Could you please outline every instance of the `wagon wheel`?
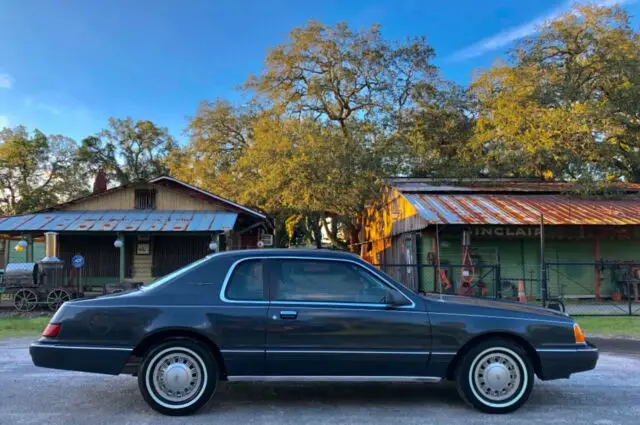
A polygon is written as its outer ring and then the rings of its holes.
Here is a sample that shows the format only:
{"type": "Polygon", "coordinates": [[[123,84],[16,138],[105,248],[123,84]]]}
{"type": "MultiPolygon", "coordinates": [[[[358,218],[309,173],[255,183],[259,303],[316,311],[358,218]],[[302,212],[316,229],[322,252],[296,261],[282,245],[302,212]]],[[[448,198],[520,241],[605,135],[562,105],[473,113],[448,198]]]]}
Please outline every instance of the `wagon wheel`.
{"type": "Polygon", "coordinates": [[[15,293],[14,298],[14,304],[15,308],[19,311],[32,311],[36,307],[37,303],[37,295],[34,291],[27,289],[22,289],[15,293]]]}
{"type": "Polygon", "coordinates": [[[47,305],[50,310],[55,311],[66,301],[70,301],[71,297],[69,293],[65,290],[61,289],[54,289],[47,295],[47,305]]]}

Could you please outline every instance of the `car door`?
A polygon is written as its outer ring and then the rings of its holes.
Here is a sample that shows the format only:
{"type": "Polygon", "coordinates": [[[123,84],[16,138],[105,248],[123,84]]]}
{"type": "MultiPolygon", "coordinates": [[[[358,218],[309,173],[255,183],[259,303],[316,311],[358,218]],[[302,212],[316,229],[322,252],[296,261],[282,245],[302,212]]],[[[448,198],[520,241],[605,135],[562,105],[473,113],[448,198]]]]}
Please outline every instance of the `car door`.
{"type": "Polygon", "coordinates": [[[220,293],[221,304],[222,308],[217,309],[215,317],[216,326],[220,333],[221,350],[227,374],[231,376],[260,376],[265,374],[266,327],[268,306],[268,285],[265,276],[265,264],[263,260],[252,258],[238,262],[232,266],[226,278],[220,293]]]}
{"type": "Polygon", "coordinates": [[[278,258],[267,261],[271,298],[268,314],[267,335],[266,374],[276,376],[360,376],[364,377],[425,376],[429,357],[430,331],[427,314],[406,296],[364,266],[353,260],[306,258],[278,258]],[[406,305],[390,310],[387,301],[395,297],[406,301],[406,305]]]}

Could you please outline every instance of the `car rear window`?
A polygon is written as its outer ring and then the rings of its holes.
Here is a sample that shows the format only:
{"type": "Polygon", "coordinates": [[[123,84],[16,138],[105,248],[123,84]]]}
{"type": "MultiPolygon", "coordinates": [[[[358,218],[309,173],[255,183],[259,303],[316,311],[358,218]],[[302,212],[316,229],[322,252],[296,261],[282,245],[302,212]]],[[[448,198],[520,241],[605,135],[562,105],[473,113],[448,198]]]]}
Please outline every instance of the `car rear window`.
{"type": "Polygon", "coordinates": [[[259,260],[249,260],[242,262],[235,267],[229,280],[225,292],[225,297],[230,300],[247,301],[266,301],[264,286],[264,263],[259,260]]]}

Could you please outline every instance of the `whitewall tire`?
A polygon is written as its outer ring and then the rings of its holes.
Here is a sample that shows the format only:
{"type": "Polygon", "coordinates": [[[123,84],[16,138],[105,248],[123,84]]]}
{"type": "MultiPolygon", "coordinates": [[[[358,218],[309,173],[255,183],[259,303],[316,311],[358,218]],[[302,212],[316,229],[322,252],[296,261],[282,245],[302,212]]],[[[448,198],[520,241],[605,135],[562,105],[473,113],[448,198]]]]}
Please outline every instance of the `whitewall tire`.
{"type": "Polygon", "coordinates": [[[534,374],[532,364],[525,350],[514,342],[501,338],[492,338],[480,342],[467,351],[459,362],[456,373],[457,390],[466,403],[481,411],[488,413],[508,413],[518,409],[526,402],[533,388],[534,374]]]}
{"type": "Polygon", "coordinates": [[[150,349],[142,361],[138,375],[138,383],[141,394],[147,403],[155,410],[164,414],[177,416],[191,414],[203,407],[213,395],[218,385],[218,368],[214,358],[208,349],[196,341],[188,339],[170,339],[150,349]]]}

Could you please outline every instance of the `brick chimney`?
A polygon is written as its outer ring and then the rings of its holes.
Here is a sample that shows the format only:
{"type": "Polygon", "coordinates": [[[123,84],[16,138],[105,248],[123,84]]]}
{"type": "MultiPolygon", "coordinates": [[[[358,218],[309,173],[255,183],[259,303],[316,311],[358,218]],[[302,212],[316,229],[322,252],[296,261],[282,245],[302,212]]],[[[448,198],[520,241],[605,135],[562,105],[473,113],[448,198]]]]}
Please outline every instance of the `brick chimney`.
{"type": "Polygon", "coordinates": [[[98,194],[106,191],[107,189],[107,180],[106,176],[102,170],[100,170],[96,173],[94,181],[92,193],[94,194],[98,194]]]}

